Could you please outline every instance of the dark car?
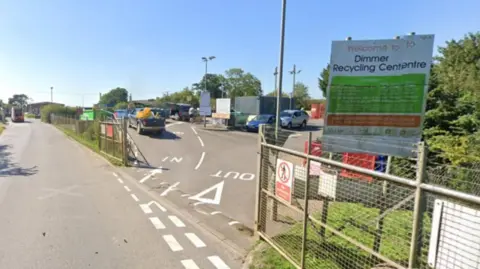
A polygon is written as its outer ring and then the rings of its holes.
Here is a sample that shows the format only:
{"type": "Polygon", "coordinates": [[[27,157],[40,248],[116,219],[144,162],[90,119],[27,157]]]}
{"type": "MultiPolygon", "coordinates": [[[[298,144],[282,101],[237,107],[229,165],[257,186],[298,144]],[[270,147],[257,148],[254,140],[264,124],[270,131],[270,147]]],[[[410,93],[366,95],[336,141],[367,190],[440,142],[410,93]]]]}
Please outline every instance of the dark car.
{"type": "Polygon", "coordinates": [[[191,105],[185,104],[172,104],[171,107],[170,114],[173,119],[183,121],[189,121],[190,119],[189,111],[191,107],[191,105]]]}
{"type": "Polygon", "coordinates": [[[157,134],[161,134],[165,129],[165,121],[166,111],[163,109],[152,108],[150,117],[143,119],[137,118],[136,116],[138,112],[143,111],[144,108],[138,108],[133,110],[128,114],[128,118],[129,122],[128,123],[129,127],[135,128],[138,134],[142,134],[147,132],[157,134]]]}
{"type": "Polygon", "coordinates": [[[253,131],[257,132],[260,124],[274,124],[275,120],[275,115],[267,114],[261,114],[259,115],[258,115],[250,121],[245,125],[245,129],[248,131],[253,131]]]}

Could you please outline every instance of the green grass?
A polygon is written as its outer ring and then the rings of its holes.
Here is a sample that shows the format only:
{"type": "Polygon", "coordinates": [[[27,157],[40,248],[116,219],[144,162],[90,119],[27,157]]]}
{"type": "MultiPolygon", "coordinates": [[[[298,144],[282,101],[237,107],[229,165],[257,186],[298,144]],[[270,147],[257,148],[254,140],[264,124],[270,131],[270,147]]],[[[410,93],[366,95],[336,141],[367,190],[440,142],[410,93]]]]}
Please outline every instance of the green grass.
{"type": "Polygon", "coordinates": [[[24,118],[35,118],[35,116],[36,115],[27,113],[23,115],[26,117],[24,118]]]}
{"type": "Polygon", "coordinates": [[[0,134],[2,134],[6,127],[5,126],[3,123],[0,123],[0,134]]]}
{"type": "MultiPolygon", "coordinates": [[[[327,231],[324,239],[319,235],[320,225],[309,223],[307,230],[307,241],[306,268],[327,268],[331,269],[372,268],[375,264],[384,263],[373,258],[366,252],[360,249],[351,243],[327,231]]],[[[375,232],[375,222],[371,222],[379,213],[379,209],[366,207],[357,203],[332,202],[329,207],[327,223],[330,227],[340,231],[345,235],[372,249],[375,237],[371,232],[375,232]],[[355,226],[348,223],[353,222],[355,226]]],[[[380,247],[380,253],[388,258],[401,264],[407,264],[410,246],[410,238],[412,223],[412,211],[398,210],[389,213],[384,220],[383,236],[380,247]]],[[[302,235],[303,227],[301,223],[297,223],[286,232],[272,238],[278,247],[282,249],[295,261],[300,265],[302,235]]],[[[289,269],[294,267],[270,246],[255,254],[251,269],[270,268],[289,269]]],[[[425,233],[430,234],[430,218],[424,217],[425,233]]],[[[320,219],[320,214],[314,214],[315,219],[320,219]]]]}

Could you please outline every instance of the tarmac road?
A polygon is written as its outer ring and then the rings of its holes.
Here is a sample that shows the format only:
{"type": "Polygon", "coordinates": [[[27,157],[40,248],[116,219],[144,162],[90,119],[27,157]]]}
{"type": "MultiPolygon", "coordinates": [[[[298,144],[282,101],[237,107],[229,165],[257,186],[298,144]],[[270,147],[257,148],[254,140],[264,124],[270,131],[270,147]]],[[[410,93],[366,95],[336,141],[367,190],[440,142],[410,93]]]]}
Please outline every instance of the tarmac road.
{"type": "Polygon", "coordinates": [[[74,141],[69,139],[55,127],[33,120],[25,123],[10,124],[0,138],[0,268],[43,268],[47,269],[84,268],[187,268],[241,268],[241,259],[239,253],[206,230],[192,217],[166,200],[147,191],[141,184],[74,141]]]}

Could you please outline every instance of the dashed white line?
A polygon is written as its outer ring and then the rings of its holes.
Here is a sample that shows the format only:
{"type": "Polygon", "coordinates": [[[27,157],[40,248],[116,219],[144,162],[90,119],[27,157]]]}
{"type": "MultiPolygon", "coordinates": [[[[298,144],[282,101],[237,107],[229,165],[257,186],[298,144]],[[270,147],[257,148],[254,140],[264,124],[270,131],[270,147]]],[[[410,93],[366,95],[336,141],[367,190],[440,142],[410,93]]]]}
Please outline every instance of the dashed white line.
{"type": "Polygon", "coordinates": [[[216,256],[209,256],[208,258],[213,265],[218,269],[229,269],[231,268],[227,266],[220,257],[216,256]]]}
{"type": "Polygon", "coordinates": [[[127,186],[125,185],[124,187],[127,192],[130,192],[132,190],[127,186]]]}
{"type": "Polygon", "coordinates": [[[178,217],[171,215],[167,217],[173,222],[173,224],[177,227],[185,227],[185,225],[178,217]]]}
{"type": "Polygon", "coordinates": [[[232,221],[228,223],[230,226],[237,224],[240,224],[240,222],[236,221],[232,221]]]}
{"type": "Polygon", "coordinates": [[[206,154],[205,152],[202,152],[201,158],[200,158],[198,163],[197,164],[195,168],[195,170],[198,170],[202,163],[206,154]]]}
{"type": "Polygon", "coordinates": [[[151,208],[147,205],[149,204],[140,204],[139,206],[141,207],[142,211],[146,214],[151,214],[152,212],[151,208]]]}
{"type": "Polygon", "coordinates": [[[191,128],[196,135],[198,135],[198,134],[194,127],[191,127],[191,128]]]}
{"type": "Polygon", "coordinates": [[[169,246],[172,251],[175,252],[183,250],[183,248],[178,242],[173,235],[164,235],[163,237],[165,241],[169,246]]]}
{"type": "Polygon", "coordinates": [[[215,215],[220,214],[223,212],[219,211],[214,211],[209,214],[211,215],[215,215]]]}
{"type": "Polygon", "coordinates": [[[189,259],[190,260],[182,260],[181,262],[185,269],[200,269],[193,260],[189,259]]]}
{"type": "Polygon", "coordinates": [[[199,140],[202,147],[204,147],[204,145],[203,141],[200,136],[197,136],[198,140],[199,140]]]}
{"type": "Polygon", "coordinates": [[[158,217],[151,217],[149,218],[152,223],[157,230],[160,229],[165,229],[165,225],[162,223],[158,217]]]}
{"type": "Polygon", "coordinates": [[[122,184],[124,183],[122,179],[118,177],[117,178],[118,182],[122,184]]]}
{"type": "Polygon", "coordinates": [[[138,197],[134,194],[131,194],[131,196],[134,200],[134,201],[138,202],[139,201],[138,197]]]}
{"type": "Polygon", "coordinates": [[[118,177],[118,175],[114,172],[111,173],[116,177],[118,177]]]}
{"type": "Polygon", "coordinates": [[[198,236],[193,233],[185,233],[185,235],[192,243],[195,247],[199,248],[206,247],[206,245],[198,236]]]}

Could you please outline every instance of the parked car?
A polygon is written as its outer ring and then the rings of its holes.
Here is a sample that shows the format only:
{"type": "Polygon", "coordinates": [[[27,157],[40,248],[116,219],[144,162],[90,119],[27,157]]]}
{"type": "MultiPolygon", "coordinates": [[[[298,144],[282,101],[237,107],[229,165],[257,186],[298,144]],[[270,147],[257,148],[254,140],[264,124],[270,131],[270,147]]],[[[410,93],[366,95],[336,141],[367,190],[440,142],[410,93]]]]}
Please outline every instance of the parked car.
{"type": "Polygon", "coordinates": [[[175,120],[185,121],[189,121],[190,119],[189,110],[191,106],[192,105],[186,104],[171,104],[170,107],[170,117],[174,119],[175,120]]]}
{"type": "Polygon", "coordinates": [[[138,118],[137,115],[138,112],[142,112],[145,108],[138,108],[132,111],[128,115],[128,123],[129,127],[136,129],[138,134],[148,133],[161,134],[165,129],[165,110],[155,108],[151,108],[151,115],[147,118],[138,118]]]}
{"type": "Polygon", "coordinates": [[[309,118],[309,116],[306,112],[302,110],[284,110],[284,111],[280,113],[281,125],[283,127],[289,128],[290,129],[294,127],[306,128],[309,118]]]}
{"type": "Polygon", "coordinates": [[[113,114],[114,114],[115,119],[122,119],[128,115],[128,113],[127,109],[117,109],[119,110],[115,110],[113,114]]]}
{"type": "Polygon", "coordinates": [[[259,126],[261,124],[274,124],[275,122],[275,115],[267,114],[260,114],[262,115],[257,115],[257,116],[247,123],[246,122],[245,129],[248,131],[253,131],[258,132],[259,126]]]}

